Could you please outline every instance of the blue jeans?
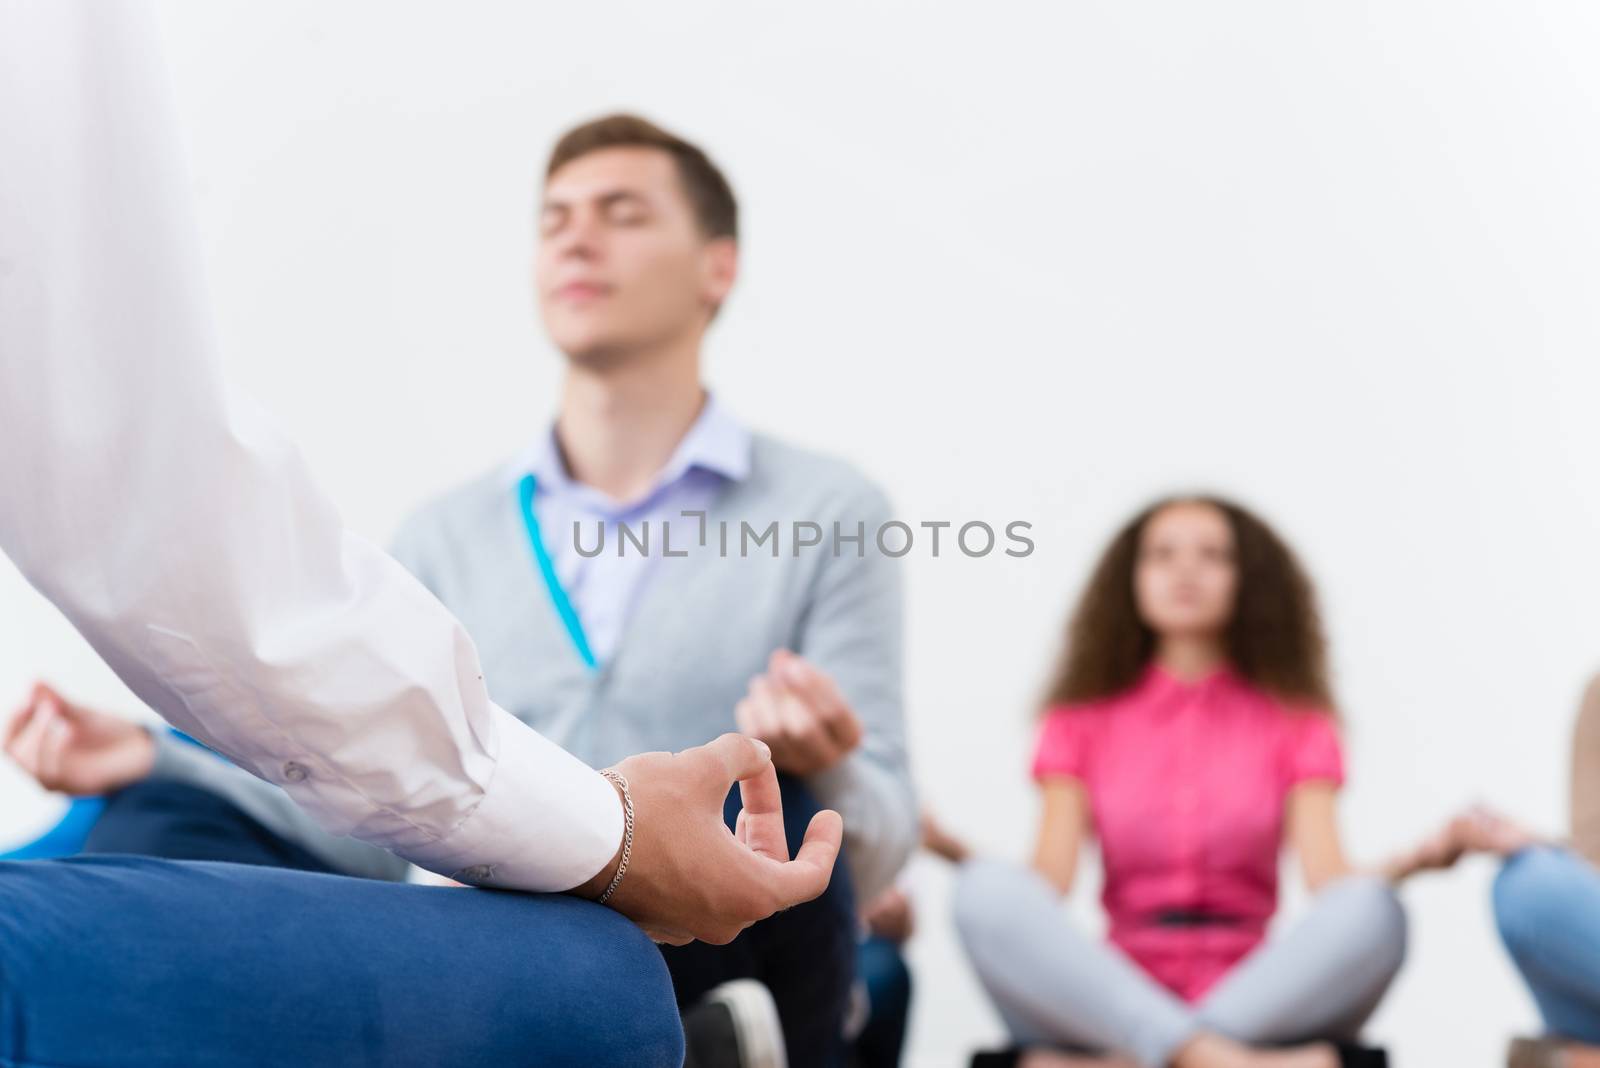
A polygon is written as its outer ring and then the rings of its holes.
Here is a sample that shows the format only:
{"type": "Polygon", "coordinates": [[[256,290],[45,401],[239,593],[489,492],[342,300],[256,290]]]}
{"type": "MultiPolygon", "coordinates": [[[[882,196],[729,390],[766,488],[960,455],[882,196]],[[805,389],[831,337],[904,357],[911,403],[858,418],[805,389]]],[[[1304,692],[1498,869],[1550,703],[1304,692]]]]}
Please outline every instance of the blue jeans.
{"type": "MultiPolygon", "coordinates": [[[[661,947],[681,1006],[689,1008],[714,986],[739,977],[761,980],[773,994],[784,1031],[789,1063],[796,1068],[834,1068],[843,1058],[843,1030],[853,982],[857,939],[854,898],[842,857],[823,895],[756,923],[724,947],[695,942],[683,947],[661,947]]],[[[785,830],[791,854],[798,849],[818,803],[801,781],[780,774],[785,830]]],[[[740,807],[739,792],[736,786],[725,803],[725,820],[732,830],[740,807]]]]}
{"type": "Polygon", "coordinates": [[[851,1061],[853,1068],[895,1068],[899,1065],[908,1023],[912,986],[911,974],[897,943],[875,935],[861,942],[858,948],[857,975],[867,993],[869,1012],[865,1026],[854,1042],[851,1061]]]}
{"type": "Polygon", "coordinates": [[[171,780],[147,780],[109,795],[97,820],[89,830],[80,852],[87,854],[123,854],[175,860],[219,861],[277,867],[328,874],[343,874],[310,851],[271,832],[228,801],[204,788],[171,780]]]}
{"type": "Polygon", "coordinates": [[[1589,1044],[1600,1044],[1600,871],[1569,850],[1547,847],[1529,847],[1507,859],[1493,887],[1493,909],[1503,941],[1531,991],[1549,1033],[1589,1044]]]}
{"type": "Polygon", "coordinates": [[[256,866],[115,856],[86,856],[73,859],[0,862],[0,1066],[7,1068],[226,1065],[387,1066],[551,1065],[677,1068],[683,1057],[682,1033],[668,975],[657,949],[632,923],[607,908],[569,897],[415,886],[256,866]]]}

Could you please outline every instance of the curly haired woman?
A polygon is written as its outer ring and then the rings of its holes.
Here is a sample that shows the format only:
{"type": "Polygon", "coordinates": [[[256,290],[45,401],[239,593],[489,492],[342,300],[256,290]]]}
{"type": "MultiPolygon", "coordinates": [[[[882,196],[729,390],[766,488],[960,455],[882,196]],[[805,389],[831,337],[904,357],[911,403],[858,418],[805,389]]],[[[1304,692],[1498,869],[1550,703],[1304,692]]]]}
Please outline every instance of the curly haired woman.
{"type": "Polygon", "coordinates": [[[1403,960],[1406,923],[1393,886],[1411,873],[1452,863],[1459,850],[1446,832],[1377,868],[1357,869],[1344,856],[1335,807],[1344,764],[1314,590],[1291,551],[1265,523],[1234,503],[1214,498],[1179,498],[1156,503],[1129,522],[1105,552],[1074,615],[1060,667],[1049,687],[1032,770],[1043,795],[1043,815],[1031,869],[975,859],[962,864],[956,890],[957,921],[969,957],[1021,1049],[1016,1061],[1025,1066],[1129,1065],[1198,1068],[1333,1068],[1375,1056],[1349,1044],[1380,1001],[1403,960]],[[1110,945],[1086,937],[1058,905],[1073,886],[1080,849],[1093,836],[1102,853],[1110,945]],[[1314,897],[1306,913],[1269,941],[1264,934],[1277,905],[1278,860],[1284,846],[1295,852],[1314,897]]]}

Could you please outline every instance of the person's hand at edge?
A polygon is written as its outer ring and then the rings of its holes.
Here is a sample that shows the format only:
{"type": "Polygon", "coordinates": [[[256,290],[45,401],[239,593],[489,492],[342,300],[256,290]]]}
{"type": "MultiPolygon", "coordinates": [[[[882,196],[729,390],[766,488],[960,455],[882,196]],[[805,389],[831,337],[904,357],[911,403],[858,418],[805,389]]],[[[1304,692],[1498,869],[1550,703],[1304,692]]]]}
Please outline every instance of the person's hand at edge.
{"type": "Polygon", "coordinates": [[[148,731],[131,721],[70,703],[48,685],[40,681],[9,722],[4,737],[4,752],[46,789],[76,796],[107,794],[137,782],[150,775],[155,759],[155,743],[148,731]]]}
{"type": "Polygon", "coordinates": [[[1481,804],[1474,804],[1452,822],[1452,829],[1467,851],[1491,853],[1507,857],[1529,846],[1555,844],[1553,840],[1522,827],[1501,813],[1481,804]]]}

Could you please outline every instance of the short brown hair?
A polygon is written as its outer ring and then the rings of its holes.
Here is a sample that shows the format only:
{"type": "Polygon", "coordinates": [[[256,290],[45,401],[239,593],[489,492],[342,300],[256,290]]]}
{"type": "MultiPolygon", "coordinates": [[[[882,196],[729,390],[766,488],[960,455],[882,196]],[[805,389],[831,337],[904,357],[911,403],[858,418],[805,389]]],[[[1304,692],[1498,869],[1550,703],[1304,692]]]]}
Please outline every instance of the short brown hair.
{"type": "Polygon", "coordinates": [[[1094,701],[1120,694],[1135,684],[1156,651],[1156,634],[1142,621],[1135,601],[1134,576],[1144,530],[1156,514],[1173,505],[1194,503],[1209,506],[1223,513],[1232,531],[1238,582],[1235,605],[1226,634],[1227,654],[1234,669],[1250,682],[1289,703],[1333,712],[1334,702],[1328,678],[1326,644],[1313,584],[1289,546],[1263,520],[1239,504],[1214,495],[1175,496],[1150,504],[1124,526],[1104,552],[1070,620],[1063,652],[1046,690],[1042,710],[1094,701]]]}
{"type": "Polygon", "coordinates": [[[551,153],[545,174],[546,181],[560,168],[582,156],[604,149],[619,147],[646,147],[664,151],[672,157],[701,229],[707,237],[738,239],[738,212],[736,198],[725,176],[700,148],[636,115],[618,113],[591,120],[570,130],[558,140],[551,153]]]}

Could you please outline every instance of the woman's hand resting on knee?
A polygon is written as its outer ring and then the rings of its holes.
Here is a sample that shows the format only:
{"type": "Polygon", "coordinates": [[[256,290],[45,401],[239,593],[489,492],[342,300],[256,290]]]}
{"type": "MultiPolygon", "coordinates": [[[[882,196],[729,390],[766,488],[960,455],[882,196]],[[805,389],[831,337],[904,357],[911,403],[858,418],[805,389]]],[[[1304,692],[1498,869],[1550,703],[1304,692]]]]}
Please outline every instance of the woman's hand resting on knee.
{"type": "Polygon", "coordinates": [[[1456,818],[1451,825],[1452,832],[1467,851],[1492,853],[1501,856],[1509,856],[1529,846],[1549,843],[1547,839],[1517,824],[1502,814],[1482,805],[1475,805],[1456,818]]]}
{"type": "Polygon", "coordinates": [[[1384,872],[1394,883],[1417,872],[1448,869],[1465,854],[1477,852],[1508,856],[1528,846],[1543,843],[1546,839],[1523,828],[1499,813],[1480,805],[1472,807],[1454,818],[1443,828],[1427,838],[1415,848],[1392,859],[1384,867],[1384,872]]]}

